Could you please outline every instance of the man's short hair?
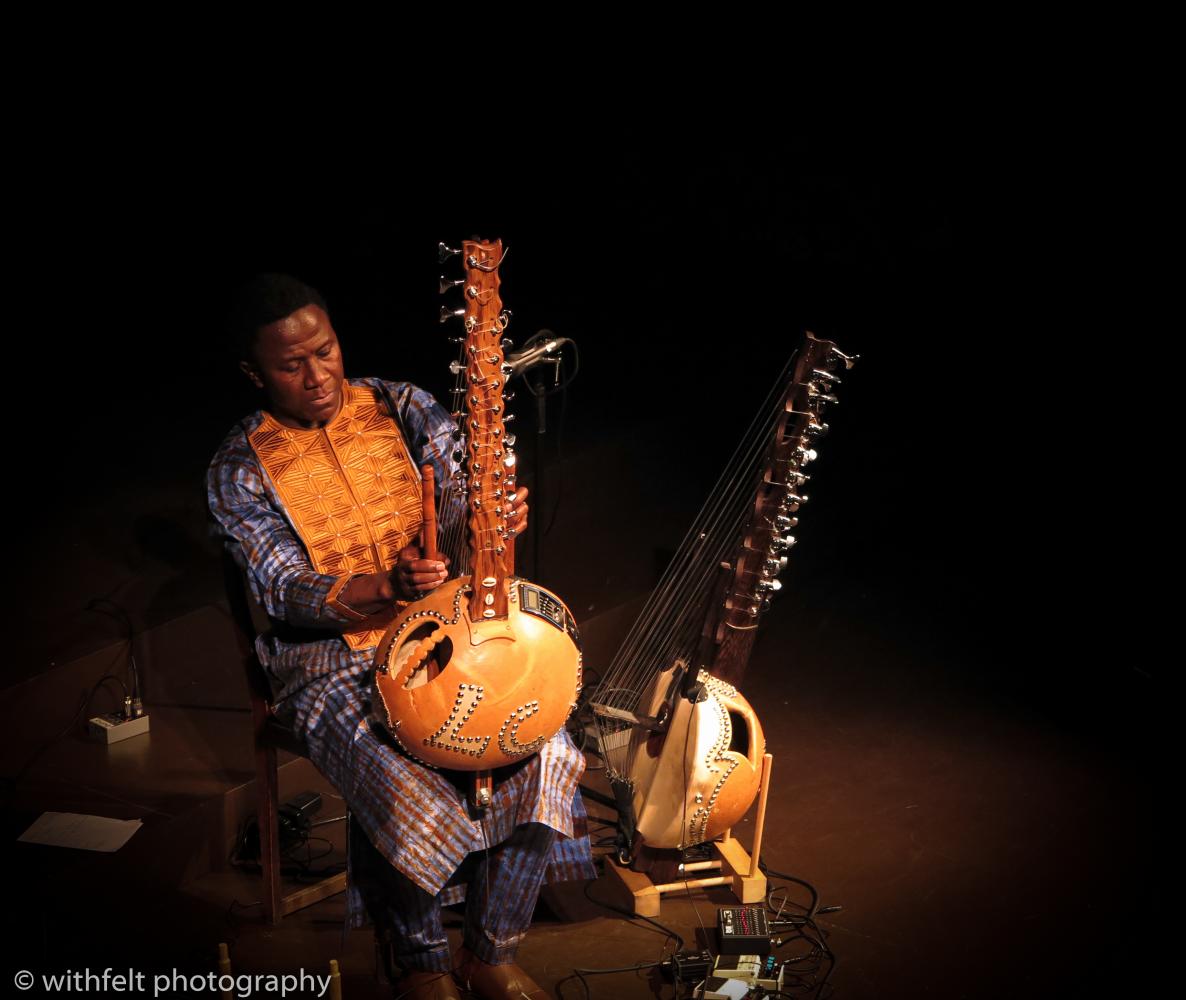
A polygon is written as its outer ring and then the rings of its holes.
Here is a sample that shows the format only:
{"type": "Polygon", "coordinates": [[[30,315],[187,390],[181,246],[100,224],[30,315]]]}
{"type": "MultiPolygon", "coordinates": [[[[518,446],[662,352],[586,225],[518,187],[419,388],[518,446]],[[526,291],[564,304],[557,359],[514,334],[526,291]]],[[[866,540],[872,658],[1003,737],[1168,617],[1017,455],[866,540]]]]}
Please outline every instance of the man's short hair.
{"type": "Polygon", "coordinates": [[[240,360],[252,360],[258,332],[261,328],[284,318],[306,306],[315,305],[328,312],[324,298],[316,289],[287,274],[279,273],[264,273],[252,278],[239,289],[232,306],[229,324],[230,344],[240,360]]]}

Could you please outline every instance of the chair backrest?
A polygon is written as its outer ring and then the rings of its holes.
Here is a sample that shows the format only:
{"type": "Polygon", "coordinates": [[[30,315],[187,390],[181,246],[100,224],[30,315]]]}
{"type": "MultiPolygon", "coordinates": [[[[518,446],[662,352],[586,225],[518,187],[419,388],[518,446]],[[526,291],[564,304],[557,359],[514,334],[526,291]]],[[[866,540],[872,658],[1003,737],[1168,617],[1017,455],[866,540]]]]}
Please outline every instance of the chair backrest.
{"type": "Polygon", "coordinates": [[[222,559],[225,591],[236,633],[236,637],[244,662],[253,699],[260,698],[270,707],[273,696],[270,684],[256,653],[255,640],[258,635],[267,630],[266,615],[252,596],[243,573],[231,554],[224,547],[222,559]]]}

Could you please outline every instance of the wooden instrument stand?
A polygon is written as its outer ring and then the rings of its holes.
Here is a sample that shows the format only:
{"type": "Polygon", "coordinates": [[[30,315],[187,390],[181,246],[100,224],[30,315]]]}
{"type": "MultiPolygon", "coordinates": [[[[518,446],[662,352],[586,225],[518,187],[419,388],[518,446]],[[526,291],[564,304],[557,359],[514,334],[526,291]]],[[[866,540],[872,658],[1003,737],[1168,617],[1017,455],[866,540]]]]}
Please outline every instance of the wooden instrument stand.
{"type": "Polygon", "coordinates": [[[762,902],[765,898],[768,881],[758,868],[761,848],[773,755],[766,752],[763,757],[752,856],[727,830],[711,842],[718,855],[717,859],[684,865],[685,872],[719,870],[721,874],[655,885],[647,875],[618,864],[612,857],[607,858],[607,873],[613,876],[633,898],[633,911],[638,915],[652,917],[659,916],[662,894],[690,889],[729,886],[739,902],[745,904],[762,902]]]}

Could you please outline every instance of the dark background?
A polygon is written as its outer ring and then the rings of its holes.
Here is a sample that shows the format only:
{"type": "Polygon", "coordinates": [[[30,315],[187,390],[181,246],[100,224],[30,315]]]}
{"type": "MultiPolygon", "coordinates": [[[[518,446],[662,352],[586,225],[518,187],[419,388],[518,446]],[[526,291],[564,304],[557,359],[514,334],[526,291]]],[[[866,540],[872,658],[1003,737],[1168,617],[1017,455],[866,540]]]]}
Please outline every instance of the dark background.
{"type": "MultiPolygon", "coordinates": [[[[955,150],[935,137],[834,147],[799,137],[755,151],[581,150],[424,168],[386,157],[330,157],[314,139],[229,160],[174,150],[129,166],[97,168],[70,184],[43,184],[24,207],[16,364],[9,372],[14,396],[32,390],[27,432],[17,435],[23,478],[36,483],[16,543],[27,559],[56,562],[50,593],[17,593],[43,616],[50,607],[58,625],[25,646],[15,672],[24,675],[62,657],[39,647],[68,635],[77,649],[109,637],[107,625],[79,611],[92,594],[69,578],[81,567],[61,545],[62,534],[119,536],[119,519],[165,482],[178,505],[200,496],[205,463],[232,422],[258,403],[222,345],[226,300],[238,282],[261,270],[288,270],[324,290],[344,348],[348,373],[410,379],[445,397],[452,350],[438,321],[436,242],[499,235],[511,249],[502,277],[517,342],[544,326],[580,343],[582,369],[564,404],[563,434],[545,444],[545,461],[609,444],[644,454],[656,489],[702,498],[803,328],[863,357],[843,389],[793,572],[877,584],[869,613],[898,615],[923,633],[961,643],[969,663],[991,649],[997,683],[1043,702],[1128,686],[1131,668],[1093,643],[1080,652],[1074,618],[1064,619],[1067,591],[1081,575],[1066,566],[1066,508],[1057,497],[1059,468],[1069,444],[1044,425],[1043,358],[1027,359],[1027,316],[1012,307],[1007,246],[980,229],[994,178],[968,174],[955,150]]],[[[139,510],[126,542],[179,564],[204,544],[190,510],[139,510]]],[[[636,483],[607,483],[604,519],[629,518],[636,483]]],[[[532,439],[532,402],[519,393],[520,446],[532,439]]],[[[159,594],[145,624],[170,616],[184,601],[159,594]]]]}
{"type": "MultiPolygon", "coordinates": [[[[1115,494],[1096,454],[1085,461],[1080,449],[1095,438],[1091,412],[1058,400],[1066,325],[1055,305],[1031,299],[1034,248],[1049,248],[1041,190],[978,167],[940,133],[830,145],[802,137],[734,151],[693,144],[562,149],[520,147],[514,160],[486,151],[455,162],[422,150],[380,154],[335,150],[311,132],[279,145],[179,148],[129,161],[57,167],[19,197],[8,375],[13,605],[24,626],[13,638],[5,680],[13,683],[115,641],[123,626],[86,608],[99,595],[125,607],[137,632],[221,599],[218,551],[205,532],[204,473],[211,455],[234,421],[259,404],[222,342],[226,300],[240,281],[262,270],[288,270],[325,292],[350,374],[412,380],[446,399],[453,348],[438,320],[436,241],[499,235],[511,251],[500,273],[516,342],[545,327],[580,343],[581,371],[563,403],[552,399],[542,459],[549,476],[533,512],[555,526],[538,555],[540,583],[552,583],[582,619],[649,588],[804,328],[862,358],[842,385],[768,635],[793,636],[813,651],[814,685],[824,704],[877,705],[904,734],[924,708],[956,729],[909,766],[999,758],[1020,796],[980,800],[956,773],[940,796],[958,813],[965,794],[994,822],[1035,811],[1019,839],[1035,845],[1023,878],[1054,871],[1075,893],[1025,901],[1044,921],[1025,954],[1079,954],[1083,905],[1104,866],[1121,862],[1129,884],[1152,884],[1139,846],[1151,828],[1150,663],[1139,656],[1141,620],[1124,609],[1131,581],[1106,574],[1095,561],[1117,542],[1082,517],[1115,494]],[[1059,772],[1031,795],[1022,757],[1048,736],[1075,749],[1076,775],[1092,808],[1036,837],[1059,772]],[[1011,722],[989,738],[958,732],[968,702],[1011,722]],[[1072,842],[1092,859],[1058,864],[1072,842]],[[830,644],[850,650],[831,664],[830,644]]],[[[986,939],[984,961],[1009,963],[1012,893],[1025,894],[988,842],[963,848],[986,871],[985,890],[1005,910],[1000,937],[986,939]]],[[[532,482],[534,409],[522,391],[516,403],[522,456],[532,482]]],[[[762,678],[771,701],[796,695],[794,664],[784,680],[762,678]]],[[[972,941],[980,916],[959,900],[957,937],[972,941]]],[[[935,930],[919,901],[904,922],[924,940],[935,930]]],[[[876,831],[850,858],[876,854],[876,831]]],[[[1117,917],[1105,892],[1094,917],[1117,917]]]]}

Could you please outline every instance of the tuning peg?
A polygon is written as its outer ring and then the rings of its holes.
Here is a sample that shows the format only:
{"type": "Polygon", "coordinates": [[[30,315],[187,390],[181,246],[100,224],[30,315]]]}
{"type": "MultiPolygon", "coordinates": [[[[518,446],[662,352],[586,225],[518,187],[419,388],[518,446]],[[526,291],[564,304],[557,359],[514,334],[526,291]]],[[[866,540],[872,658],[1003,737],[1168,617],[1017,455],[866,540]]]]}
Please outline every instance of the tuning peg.
{"type": "Polygon", "coordinates": [[[794,536],[787,534],[774,539],[771,544],[771,551],[776,552],[786,552],[797,543],[794,536]]]}
{"type": "Polygon", "coordinates": [[[504,439],[506,446],[509,448],[514,446],[516,442],[517,438],[515,434],[509,434],[504,439]]]}
{"type": "Polygon", "coordinates": [[[771,558],[766,561],[766,566],[769,571],[776,574],[786,567],[788,560],[787,556],[779,556],[781,557],[771,558]]]}
{"type": "Polygon", "coordinates": [[[805,433],[810,435],[814,438],[821,438],[826,436],[830,426],[824,422],[812,421],[805,430],[805,433]]]}
{"type": "Polygon", "coordinates": [[[855,355],[849,356],[845,354],[833,345],[831,349],[831,354],[835,357],[843,361],[846,369],[851,369],[859,358],[859,355],[855,355]]]}
{"type": "Polygon", "coordinates": [[[439,293],[443,295],[453,288],[464,284],[465,279],[452,280],[448,279],[442,274],[439,278],[439,293]]]}
{"type": "Polygon", "coordinates": [[[515,414],[507,414],[504,418],[503,423],[506,424],[513,422],[515,419],[515,414]]]}
{"type": "Polygon", "coordinates": [[[515,397],[515,392],[511,391],[511,392],[504,393],[503,398],[504,403],[508,403],[513,401],[515,397]]]}
{"type": "Polygon", "coordinates": [[[439,262],[444,263],[450,257],[461,253],[460,249],[457,249],[449,247],[443,242],[439,242],[439,262]]]}
{"type": "Polygon", "coordinates": [[[835,384],[841,384],[841,379],[833,372],[827,369],[813,369],[812,376],[813,380],[823,380],[835,384]]]}
{"type": "Polygon", "coordinates": [[[808,383],[808,393],[809,397],[813,402],[837,404],[839,400],[834,396],[822,391],[813,383],[808,383]]]}
{"type": "Polygon", "coordinates": [[[818,456],[814,449],[799,446],[795,450],[795,455],[800,465],[805,465],[816,460],[818,456]]]}
{"type": "Polygon", "coordinates": [[[500,343],[500,348],[504,351],[510,350],[515,345],[512,339],[508,337],[503,337],[500,343]]]}
{"type": "Polygon", "coordinates": [[[767,592],[774,592],[780,590],[782,586],[781,582],[776,579],[771,579],[767,580],[760,580],[757,584],[757,590],[767,592]]]}
{"type": "Polygon", "coordinates": [[[500,367],[502,374],[509,376],[513,373],[514,369],[510,364],[504,362],[500,367]]]}
{"type": "Polygon", "coordinates": [[[503,461],[504,464],[508,470],[513,469],[516,464],[516,458],[513,452],[508,452],[503,461]]]}
{"type": "Polygon", "coordinates": [[[465,365],[459,361],[455,360],[450,362],[449,369],[451,373],[455,375],[459,374],[465,370],[465,365]]]}
{"type": "Polygon", "coordinates": [[[459,318],[464,317],[466,311],[464,307],[455,309],[451,309],[447,306],[442,306],[440,310],[440,323],[443,324],[452,318],[459,318]]]}

